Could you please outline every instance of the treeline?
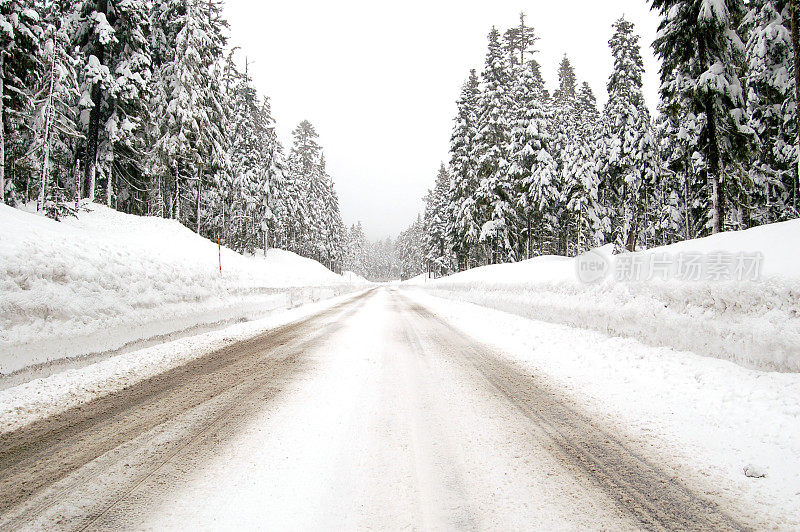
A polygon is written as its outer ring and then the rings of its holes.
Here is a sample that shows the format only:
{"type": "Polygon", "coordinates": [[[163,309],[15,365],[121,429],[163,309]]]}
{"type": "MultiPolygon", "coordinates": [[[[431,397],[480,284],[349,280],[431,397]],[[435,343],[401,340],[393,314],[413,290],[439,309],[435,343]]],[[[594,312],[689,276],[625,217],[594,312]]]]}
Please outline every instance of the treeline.
{"type": "Polygon", "coordinates": [[[271,246],[282,247],[323,262],[335,270],[341,266],[344,231],[336,195],[314,127],[304,121],[293,131],[294,142],[287,156],[277,137],[268,98],[259,97],[246,70],[235,65],[236,50],[228,47],[228,29],[219,0],[5,0],[0,3],[0,80],[2,126],[0,135],[0,198],[5,204],[34,206],[56,220],[71,213],[82,199],[101,202],[126,213],[174,218],[207,238],[221,238],[229,246],[244,253],[271,246]]]}
{"type": "Polygon", "coordinates": [[[609,99],[601,111],[587,82],[580,83],[566,55],[558,68],[558,88],[550,95],[535,57],[537,36],[521,15],[519,25],[502,33],[491,29],[484,68],[479,76],[473,69],[461,90],[450,147],[449,165],[443,166],[426,198],[424,218],[409,229],[425,259],[408,252],[408,276],[428,269],[438,275],[483,264],[514,261],[542,254],[572,255],[612,242],[618,251],[638,249],[798,217],[798,136],[794,52],[798,37],[791,32],[791,18],[797,10],[790,0],[653,0],[652,7],[661,13],[662,20],[654,48],[662,60],[659,115],[652,117],[642,94],[643,65],[638,37],[632,24],[623,18],[614,23],[609,44],[614,63],[607,85],[609,99]]]}

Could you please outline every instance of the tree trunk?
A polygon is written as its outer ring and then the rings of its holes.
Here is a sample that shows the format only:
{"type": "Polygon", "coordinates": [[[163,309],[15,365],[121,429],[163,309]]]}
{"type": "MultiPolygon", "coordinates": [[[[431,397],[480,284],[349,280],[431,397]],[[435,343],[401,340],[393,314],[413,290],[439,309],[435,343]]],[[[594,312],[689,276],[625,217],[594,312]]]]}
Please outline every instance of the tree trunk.
{"type": "MultiPolygon", "coordinates": [[[[704,103],[708,133],[708,164],[706,170],[707,178],[711,183],[712,219],[712,233],[722,232],[724,228],[725,204],[725,194],[718,140],[717,121],[711,94],[706,94],[704,103]]],[[[705,40],[699,38],[699,54],[700,60],[707,64],[705,40]]]]}
{"type": "Polygon", "coordinates": [[[196,232],[199,236],[201,225],[201,214],[200,216],[201,209],[201,204],[202,182],[202,174],[198,179],[197,191],[196,208],[196,232]]]}
{"type": "MultiPolygon", "coordinates": [[[[100,82],[93,85],[91,92],[91,98],[93,105],[90,114],[87,136],[85,159],[85,167],[86,197],[93,201],[95,197],[96,169],[97,165],[101,106],[103,92],[100,82]]],[[[103,65],[105,60],[105,48],[103,44],[98,41],[96,56],[100,65],[103,65]]],[[[108,0],[97,0],[97,12],[106,15],[108,10],[108,0]]]]}
{"type": "Polygon", "coordinates": [[[4,56],[1,50],[0,53],[0,203],[5,204],[5,132],[4,109],[4,56]]]}
{"type": "Polygon", "coordinates": [[[110,165],[108,171],[107,179],[106,196],[106,205],[111,208],[112,200],[112,183],[113,185],[112,176],[112,165],[110,165]]]}
{"type": "Polygon", "coordinates": [[[530,216],[526,216],[526,224],[527,228],[526,235],[526,259],[531,259],[531,223],[530,216]]]}
{"type": "Polygon", "coordinates": [[[790,0],[791,10],[791,26],[794,67],[795,93],[795,116],[797,132],[797,166],[796,164],[797,174],[795,177],[793,189],[793,207],[796,214],[798,207],[798,188],[800,188],[800,37],[798,33],[800,22],[800,14],[798,14],[797,0],[790,0]]]}
{"type": "Polygon", "coordinates": [[[50,141],[52,125],[54,118],[54,112],[52,99],[54,87],[56,52],[56,48],[54,47],[50,73],[50,80],[48,93],[45,106],[44,154],[43,154],[41,184],[39,198],[37,204],[37,211],[44,208],[46,193],[47,177],[49,172],[50,146],[50,141]]]}

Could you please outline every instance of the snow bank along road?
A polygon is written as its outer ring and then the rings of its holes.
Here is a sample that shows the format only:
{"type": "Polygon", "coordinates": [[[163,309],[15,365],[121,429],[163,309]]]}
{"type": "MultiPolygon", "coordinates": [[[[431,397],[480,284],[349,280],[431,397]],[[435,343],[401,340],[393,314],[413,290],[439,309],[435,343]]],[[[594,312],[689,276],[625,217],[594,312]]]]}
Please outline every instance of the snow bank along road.
{"type": "Polygon", "coordinates": [[[287,528],[564,529],[741,529],[759,525],[745,522],[735,507],[710,500],[702,492],[667,473],[656,456],[625,444],[608,428],[590,418],[571,398],[499,353],[475,342],[402,291],[378,288],[312,316],[224,348],[128,388],[0,436],[0,529],[56,527],[60,529],[253,527],[283,529],[287,528]]]}

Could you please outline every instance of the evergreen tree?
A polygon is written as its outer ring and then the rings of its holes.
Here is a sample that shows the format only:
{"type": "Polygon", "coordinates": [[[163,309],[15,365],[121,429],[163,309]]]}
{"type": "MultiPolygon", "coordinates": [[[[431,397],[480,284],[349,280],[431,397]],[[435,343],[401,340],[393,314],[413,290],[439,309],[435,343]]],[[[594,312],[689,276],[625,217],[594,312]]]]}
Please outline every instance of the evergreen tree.
{"type": "Polygon", "coordinates": [[[599,177],[597,168],[600,163],[602,148],[602,140],[600,136],[602,126],[595,97],[588,83],[583,82],[576,96],[576,121],[574,130],[565,150],[564,168],[574,184],[574,192],[567,207],[570,212],[574,213],[574,229],[576,240],[574,251],[577,254],[602,243],[606,220],[605,213],[599,198],[599,177]]]}
{"type": "Polygon", "coordinates": [[[653,7],[660,10],[663,18],[653,47],[662,60],[662,99],[666,101],[677,99],[685,101],[680,105],[692,115],[701,118],[694,123],[699,129],[697,137],[700,144],[694,148],[703,158],[696,162],[711,186],[709,192],[711,201],[710,228],[713,233],[725,230],[728,191],[737,192],[742,186],[740,170],[737,166],[744,156],[750,130],[746,123],[742,85],[738,77],[737,65],[741,64],[744,47],[736,31],[736,23],[742,16],[743,0],[652,0],[653,7]]]}
{"type": "Polygon", "coordinates": [[[572,204],[572,196],[578,192],[580,185],[569,167],[569,159],[570,147],[577,133],[576,128],[578,120],[577,95],[577,82],[574,70],[566,54],[560,63],[558,72],[559,88],[555,91],[550,111],[550,133],[553,140],[552,155],[556,164],[556,173],[548,185],[542,187],[542,200],[548,208],[543,214],[541,231],[543,236],[541,244],[544,252],[565,255],[569,253],[570,232],[574,227],[572,214],[569,209],[572,204]]]}
{"type": "Polygon", "coordinates": [[[32,0],[1,0],[0,5],[0,203],[6,203],[10,181],[7,177],[6,162],[8,158],[7,145],[11,144],[14,158],[21,156],[27,151],[24,138],[20,129],[23,122],[20,117],[30,112],[32,104],[30,92],[25,90],[32,85],[39,67],[39,56],[38,45],[43,35],[40,18],[32,0]]]}
{"type": "Polygon", "coordinates": [[[153,35],[154,79],[155,89],[150,104],[154,119],[150,133],[154,147],[149,172],[156,177],[151,196],[151,210],[164,216],[188,222],[190,210],[182,209],[191,182],[198,182],[206,164],[221,159],[224,148],[220,143],[224,136],[221,129],[222,105],[219,92],[215,88],[219,84],[217,66],[225,40],[222,27],[213,24],[214,15],[219,8],[216,1],[196,3],[190,0],[158,0],[155,7],[153,35]]]}
{"type": "Polygon", "coordinates": [[[34,111],[30,127],[32,134],[30,155],[38,155],[40,172],[37,208],[45,211],[48,216],[57,219],[73,212],[67,201],[77,199],[77,184],[73,178],[71,163],[76,152],[75,141],[80,135],[76,128],[79,90],[76,71],[78,62],[69,55],[69,36],[60,20],[47,17],[45,30],[46,40],[42,49],[42,71],[33,94],[34,111]]]}
{"type": "Polygon", "coordinates": [[[457,103],[458,110],[450,143],[450,157],[449,172],[452,180],[449,194],[448,219],[450,223],[448,231],[459,269],[464,269],[470,267],[470,258],[474,257],[480,233],[479,217],[475,200],[475,193],[477,189],[477,165],[473,157],[478,131],[478,112],[479,82],[475,70],[471,70],[469,78],[462,87],[461,94],[457,103]]]}
{"type": "Polygon", "coordinates": [[[472,156],[477,162],[477,183],[476,200],[481,230],[478,240],[487,246],[490,262],[494,263],[514,259],[513,229],[515,224],[513,186],[508,174],[509,163],[507,154],[509,142],[510,126],[507,121],[507,111],[512,105],[509,72],[500,44],[498,31],[493,27],[490,33],[485,68],[482,74],[483,89],[478,98],[478,132],[472,156]]]}
{"type": "Polygon", "coordinates": [[[552,137],[548,128],[543,89],[535,64],[531,61],[520,72],[520,78],[515,87],[514,99],[517,110],[511,133],[510,153],[511,165],[509,171],[515,186],[514,197],[519,216],[524,222],[518,242],[525,247],[518,251],[519,256],[531,257],[534,239],[540,244],[540,230],[544,213],[547,208],[544,192],[550,185],[555,176],[556,164],[549,150],[552,149],[552,137]]]}
{"type": "Polygon", "coordinates": [[[750,169],[750,176],[755,186],[754,195],[750,202],[752,216],[758,223],[767,223],[798,216],[797,149],[795,140],[797,136],[796,114],[791,111],[796,107],[793,68],[792,38],[790,28],[790,4],[788,0],[753,0],[743,26],[749,30],[746,46],[746,95],[749,124],[754,131],[757,139],[757,159],[750,169]]]}
{"type": "Polygon", "coordinates": [[[425,231],[425,256],[435,274],[439,276],[449,274],[452,268],[451,247],[448,237],[449,215],[447,207],[448,197],[451,186],[449,173],[442,163],[436,178],[434,187],[426,196],[426,204],[424,217],[425,231]]]}
{"type": "Polygon", "coordinates": [[[622,18],[613,23],[614,33],[609,43],[614,59],[614,67],[608,83],[609,99],[604,112],[607,125],[606,137],[607,163],[603,177],[602,189],[607,201],[608,215],[611,221],[611,235],[617,249],[635,250],[640,232],[646,228],[643,219],[652,200],[648,196],[655,189],[658,165],[656,144],[653,135],[650,116],[644,100],[642,89],[643,64],[639,49],[638,38],[631,23],[622,18]]]}

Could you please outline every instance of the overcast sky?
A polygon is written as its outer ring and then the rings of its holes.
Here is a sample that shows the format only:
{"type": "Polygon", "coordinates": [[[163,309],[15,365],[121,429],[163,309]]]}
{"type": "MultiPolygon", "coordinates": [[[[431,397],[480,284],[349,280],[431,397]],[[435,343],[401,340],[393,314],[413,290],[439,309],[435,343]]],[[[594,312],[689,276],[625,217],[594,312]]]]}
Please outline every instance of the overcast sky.
{"type": "Polygon", "coordinates": [[[247,56],[258,92],[270,97],[280,136],[288,151],[292,130],[299,121],[307,119],[316,127],[340,198],[342,215],[347,226],[361,219],[369,239],[393,237],[408,226],[422,209],[422,196],[432,186],[440,161],[446,161],[456,99],[470,68],[483,68],[488,32],[493,24],[501,31],[516,24],[521,10],[539,37],[537,60],[541,63],[546,84],[551,90],[556,83],[557,66],[565,52],[571,59],[579,81],[588,81],[602,106],[607,98],[605,87],[612,63],[608,45],[612,22],[624,14],[635,25],[641,39],[646,74],[644,87],[651,110],[657,104],[658,64],[650,47],[658,25],[657,14],[649,11],[646,0],[554,0],[472,2],[462,1],[408,1],[400,2],[329,0],[295,0],[284,2],[226,0],[226,14],[231,26],[232,44],[242,47],[240,60],[247,56]]]}

